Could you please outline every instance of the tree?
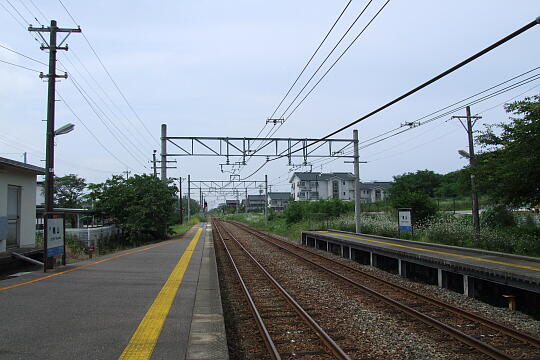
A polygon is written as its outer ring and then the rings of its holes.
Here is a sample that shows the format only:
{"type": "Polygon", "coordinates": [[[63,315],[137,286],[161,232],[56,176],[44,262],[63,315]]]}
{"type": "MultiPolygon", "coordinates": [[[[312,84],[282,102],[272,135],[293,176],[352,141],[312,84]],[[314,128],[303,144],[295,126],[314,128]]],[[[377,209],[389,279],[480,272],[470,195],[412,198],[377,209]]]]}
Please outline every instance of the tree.
{"type": "Polygon", "coordinates": [[[94,208],[106,215],[116,224],[123,229],[128,239],[133,243],[154,239],[164,238],[169,227],[173,222],[177,200],[176,193],[176,187],[165,183],[153,176],[147,175],[135,175],[126,180],[120,176],[114,176],[102,184],[92,185],[90,197],[96,200],[94,208]]]}
{"type": "Polygon", "coordinates": [[[499,203],[511,206],[531,205],[540,204],[540,96],[536,96],[505,105],[506,111],[515,115],[517,117],[510,117],[511,122],[492,125],[487,125],[485,130],[475,139],[481,146],[483,151],[479,154],[475,171],[481,190],[499,203]]]}
{"type": "Polygon", "coordinates": [[[432,197],[435,195],[435,189],[441,185],[443,179],[443,175],[438,174],[430,170],[420,170],[415,173],[407,173],[402,175],[394,176],[394,181],[390,189],[391,197],[398,196],[403,193],[407,193],[411,192],[416,193],[422,193],[432,197]]]}
{"type": "Polygon", "coordinates": [[[82,205],[83,194],[86,187],[86,182],[84,178],[80,178],[73,174],[60,177],[55,177],[54,184],[54,201],[56,205],[61,208],[80,208],[82,205]]]}

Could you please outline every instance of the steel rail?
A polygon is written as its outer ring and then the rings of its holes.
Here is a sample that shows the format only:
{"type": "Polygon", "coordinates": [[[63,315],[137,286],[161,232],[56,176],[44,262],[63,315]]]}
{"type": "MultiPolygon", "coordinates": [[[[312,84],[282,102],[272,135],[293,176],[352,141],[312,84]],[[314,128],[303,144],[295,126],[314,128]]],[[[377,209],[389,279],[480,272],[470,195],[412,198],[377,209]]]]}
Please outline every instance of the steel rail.
{"type": "Polygon", "coordinates": [[[225,227],[221,228],[231,237],[245,253],[250,258],[280,292],[285,299],[299,315],[316,334],[336,358],[342,360],[351,360],[350,358],[341,348],[325,331],[301,306],[278,282],[251,254],[225,227]]]}
{"type": "MultiPolygon", "coordinates": [[[[300,250],[306,252],[319,258],[324,259],[349,270],[360,274],[373,280],[381,282],[390,286],[402,292],[413,296],[449,311],[455,314],[480,323],[515,339],[529,344],[540,349],[540,339],[524,332],[515,330],[495,321],[459,308],[450,304],[441,301],[427,295],[422,294],[410,289],[377,277],[371,274],[359,270],[353,267],[328,258],[316,253],[307,250],[303,247],[292,243],[287,244],[300,250]]],[[[279,241],[281,240],[273,236],[264,233],[238,222],[232,222],[256,236],[260,234],[267,236],[279,241]]]]}
{"type": "MultiPolygon", "coordinates": [[[[406,294],[414,296],[431,304],[445,309],[455,314],[479,323],[492,329],[500,332],[515,339],[531,345],[540,349],[540,339],[524,332],[515,330],[510,328],[505,325],[484,317],[467,311],[429,296],[377,277],[359,270],[353,267],[325,257],[319,254],[310,251],[309,253],[319,258],[324,259],[349,270],[360,274],[373,280],[381,282],[401,291],[406,294]]],[[[245,227],[246,231],[254,231],[280,241],[283,241],[272,236],[246,226],[245,224],[235,222],[235,224],[245,227]]],[[[307,253],[308,251],[299,245],[286,243],[307,253]]]]}
{"type": "Polygon", "coordinates": [[[281,357],[270,335],[268,330],[265,325],[260,314],[246,285],[233,259],[232,255],[229,250],[217,225],[217,221],[212,221],[213,228],[216,232],[224,247],[235,272],[240,283],[241,287],[248,302],[251,311],[255,319],[257,326],[262,337],[269,354],[272,360],[281,360],[281,357]]]}
{"type": "MultiPolygon", "coordinates": [[[[416,318],[427,325],[437,329],[446,333],[453,337],[457,340],[472,347],[494,359],[501,360],[513,360],[514,358],[490,345],[478,340],[473,337],[416,310],[389,297],[365,286],[324,266],[303,257],[287,248],[267,239],[278,240],[263,233],[264,236],[246,230],[235,222],[234,224],[264,241],[266,241],[283,250],[343,280],[367,293],[379,298],[389,304],[416,318]]],[[[299,248],[295,245],[292,246],[299,248]]]]}

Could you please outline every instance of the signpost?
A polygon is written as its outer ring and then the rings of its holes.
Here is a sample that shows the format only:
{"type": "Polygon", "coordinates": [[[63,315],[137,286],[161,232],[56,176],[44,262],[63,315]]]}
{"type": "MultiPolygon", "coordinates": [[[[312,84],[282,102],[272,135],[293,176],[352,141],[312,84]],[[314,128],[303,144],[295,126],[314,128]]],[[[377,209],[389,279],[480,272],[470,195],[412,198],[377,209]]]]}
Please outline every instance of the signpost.
{"type": "Polygon", "coordinates": [[[48,259],[57,256],[62,255],[62,264],[66,265],[65,250],[65,233],[64,218],[63,214],[44,214],[47,218],[46,225],[44,232],[44,271],[46,272],[47,268],[54,268],[54,259],[48,259]]]}
{"type": "Polygon", "coordinates": [[[409,231],[411,232],[411,236],[413,236],[413,230],[412,213],[412,209],[410,208],[402,208],[398,209],[398,234],[402,231],[409,231]]]}

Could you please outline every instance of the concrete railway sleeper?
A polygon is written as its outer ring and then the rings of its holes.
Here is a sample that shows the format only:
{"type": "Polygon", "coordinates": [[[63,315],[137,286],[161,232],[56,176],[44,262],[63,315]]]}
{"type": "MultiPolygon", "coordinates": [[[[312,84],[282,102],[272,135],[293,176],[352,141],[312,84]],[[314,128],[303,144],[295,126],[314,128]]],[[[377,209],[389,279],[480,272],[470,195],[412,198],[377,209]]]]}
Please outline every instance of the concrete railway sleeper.
{"type": "Polygon", "coordinates": [[[528,334],[515,330],[493,321],[408,289],[366,273],[308,250],[303,247],[281,240],[240,223],[229,222],[254,236],[298,257],[314,266],[343,280],[368,293],[381,299],[404,312],[416,318],[424,323],[448,334],[460,341],[495,359],[512,359],[516,358],[529,359],[535,359],[540,358],[540,340],[528,334]],[[482,328],[497,332],[496,336],[484,336],[478,333],[482,328]],[[461,321],[461,325],[450,326],[449,322],[455,324],[461,321]],[[384,294],[391,290],[399,293],[384,294]],[[378,291],[371,288],[378,287],[378,291]],[[315,260],[305,259],[309,257],[315,260]],[[325,262],[330,265],[324,266],[325,262]],[[362,280],[358,281],[359,275],[362,280]],[[368,286],[363,285],[367,282],[368,286]]]}
{"type": "Polygon", "coordinates": [[[309,354],[310,358],[349,360],[351,359],[340,347],[264,268],[234,237],[227,229],[218,225],[218,221],[213,221],[213,227],[225,250],[239,280],[257,323],[261,335],[264,339],[270,358],[275,359],[281,359],[287,357],[298,359],[301,354],[309,354]],[[298,336],[298,339],[290,339],[286,341],[276,341],[271,337],[277,338],[281,333],[289,336],[298,336]],[[276,311],[280,313],[280,316],[275,316],[276,311]],[[267,314],[269,309],[274,314],[267,314]],[[240,260],[242,266],[236,265],[240,260]]]}

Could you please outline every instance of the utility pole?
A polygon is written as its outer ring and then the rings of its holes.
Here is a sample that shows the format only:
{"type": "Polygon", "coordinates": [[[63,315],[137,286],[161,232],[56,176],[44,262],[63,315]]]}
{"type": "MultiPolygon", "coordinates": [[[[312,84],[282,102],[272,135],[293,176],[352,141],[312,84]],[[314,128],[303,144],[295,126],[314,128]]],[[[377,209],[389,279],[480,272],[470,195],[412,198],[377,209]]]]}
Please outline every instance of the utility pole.
{"type": "Polygon", "coordinates": [[[358,130],[353,130],[354,152],[354,156],[353,160],[354,164],[354,178],[355,200],[355,225],[356,233],[361,233],[361,217],[360,198],[361,200],[360,193],[360,187],[359,164],[359,147],[358,134],[358,130]]]}
{"type": "Polygon", "coordinates": [[[268,216],[267,212],[268,202],[268,177],[269,176],[265,175],[265,185],[264,210],[265,224],[269,223],[268,222],[268,216]]]}
{"type": "Polygon", "coordinates": [[[156,154],[157,150],[153,150],[153,161],[152,159],[153,167],[153,176],[157,178],[157,174],[156,159],[156,154]]]}
{"type": "Polygon", "coordinates": [[[191,193],[190,176],[188,173],[188,190],[187,207],[187,218],[188,222],[190,221],[191,211],[191,207],[190,203],[191,197],[190,199],[191,193]]]}
{"type": "MultiPolygon", "coordinates": [[[[48,66],[49,74],[40,73],[40,78],[48,78],[48,84],[47,121],[46,146],[46,163],[45,186],[45,204],[44,227],[47,232],[48,218],[54,210],[53,202],[54,200],[54,155],[55,99],[55,86],[57,78],[67,78],[67,73],[60,75],[56,74],[56,54],[58,50],[68,50],[68,46],[61,47],[63,43],[72,32],[81,32],[80,28],[74,29],[62,28],[58,28],[56,20],[51,20],[50,27],[28,27],[28,31],[33,32],[37,32],[44,42],[39,49],[44,50],[49,50],[49,62],[48,66]],[[57,33],[67,33],[67,36],[57,45],[57,33]],[[42,33],[49,32],[49,42],[47,42],[41,33],[42,33]]],[[[44,269],[46,272],[48,255],[47,250],[47,234],[44,237],[44,269]]]]}
{"type": "Polygon", "coordinates": [[[179,186],[179,202],[180,220],[180,224],[183,224],[183,213],[182,194],[182,177],[179,177],[179,186]]]}
{"type": "Polygon", "coordinates": [[[245,192],[245,212],[247,215],[248,209],[247,211],[248,205],[248,191],[246,187],[245,192]]]}
{"type": "Polygon", "coordinates": [[[472,211],[473,223],[476,234],[479,234],[480,230],[479,208],[478,195],[476,188],[475,177],[476,164],[476,160],[474,150],[473,127],[477,120],[483,118],[480,116],[471,116],[470,106],[466,106],[466,116],[452,116],[452,118],[457,118],[465,129],[468,135],[469,155],[469,162],[471,170],[470,181],[471,179],[471,189],[472,207],[472,211]],[[466,127],[461,120],[462,119],[466,118],[467,124],[466,127]],[[474,119],[474,122],[471,120],[474,119]]]}
{"type": "Polygon", "coordinates": [[[129,174],[130,176],[131,171],[128,170],[121,172],[126,175],[126,180],[129,179],[129,174]]]}
{"type": "Polygon", "coordinates": [[[203,202],[202,187],[199,187],[199,198],[200,196],[199,202],[201,210],[203,209],[203,202]]]}
{"type": "Polygon", "coordinates": [[[165,182],[167,181],[167,145],[166,147],[167,141],[166,139],[167,135],[167,125],[162,123],[161,128],[161,180],[165,182]]]}
{"type": "Polygon", "coordinates": [[[27,152],[24,152],[23,155],[25,165],[27,162],[27,152]]]}

